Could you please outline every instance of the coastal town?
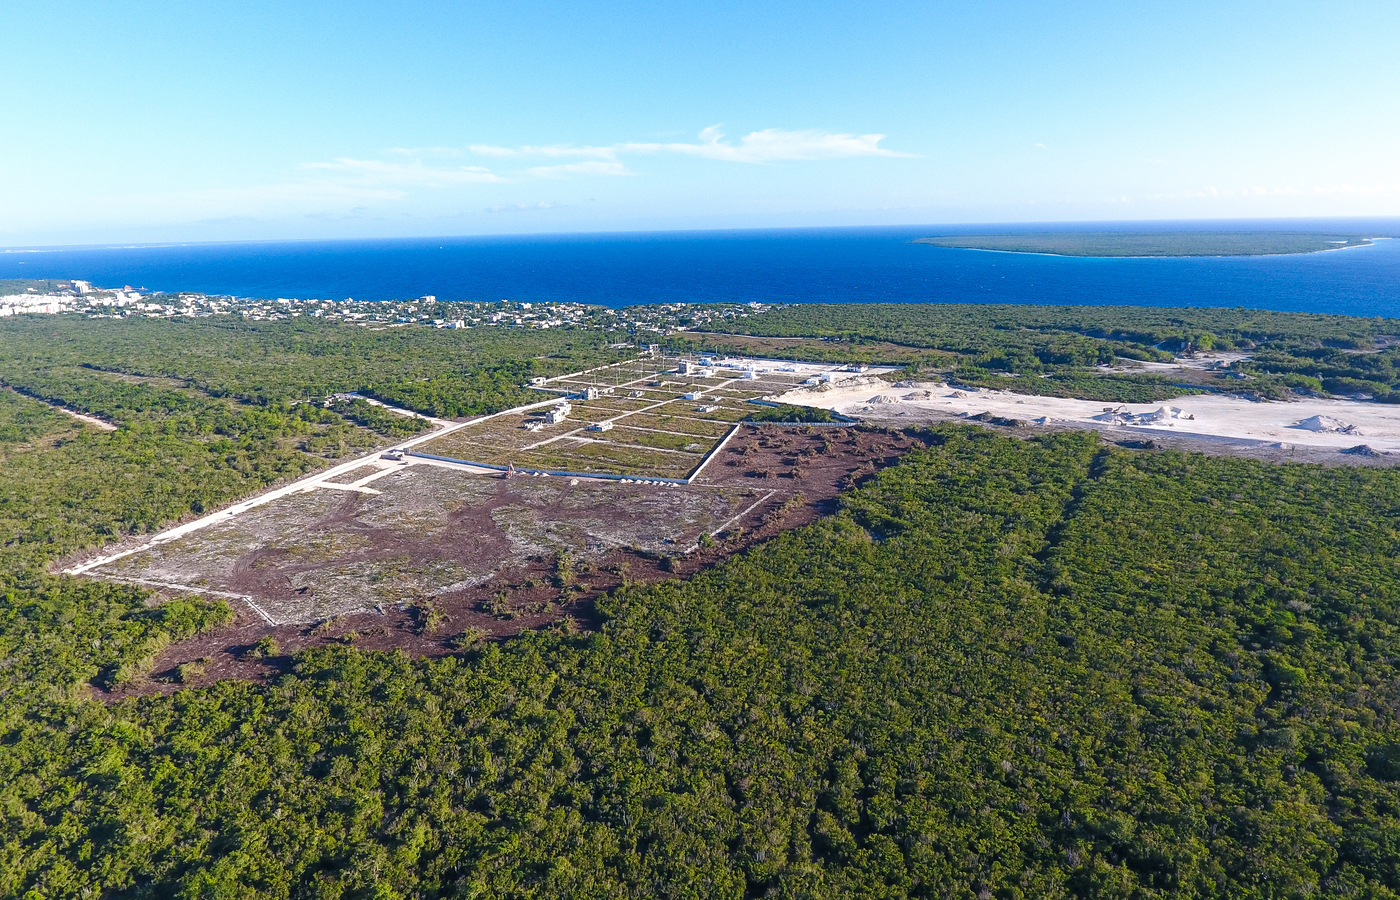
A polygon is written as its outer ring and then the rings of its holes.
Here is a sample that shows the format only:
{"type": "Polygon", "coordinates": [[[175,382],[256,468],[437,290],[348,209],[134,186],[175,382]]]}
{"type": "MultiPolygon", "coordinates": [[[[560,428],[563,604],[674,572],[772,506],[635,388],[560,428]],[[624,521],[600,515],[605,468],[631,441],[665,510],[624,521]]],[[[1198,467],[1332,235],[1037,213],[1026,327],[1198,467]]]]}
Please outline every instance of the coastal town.
{"type": "Polygon", "coordinates": [[[773,307],[761,303],[701,304],[681,303],[659,304],[619,310],[573,302],[526,301],[452,302],[430,295],[406,299],[376,300],[293,298],[254,298],[192,292],[157,292],[140,287],[102,288],[82,280],[64,281],[35,281],[0,297],[0,317],[29,314],[66,314],[92,318],[153,318],[235,316],[251,321],[292,321],[300,318],[324,320],[375,328],[422,326],[441,328],[498,327],[543,329],[565,327],[599,328],[665,335],[683,329],[761,313],[773,307]]]}

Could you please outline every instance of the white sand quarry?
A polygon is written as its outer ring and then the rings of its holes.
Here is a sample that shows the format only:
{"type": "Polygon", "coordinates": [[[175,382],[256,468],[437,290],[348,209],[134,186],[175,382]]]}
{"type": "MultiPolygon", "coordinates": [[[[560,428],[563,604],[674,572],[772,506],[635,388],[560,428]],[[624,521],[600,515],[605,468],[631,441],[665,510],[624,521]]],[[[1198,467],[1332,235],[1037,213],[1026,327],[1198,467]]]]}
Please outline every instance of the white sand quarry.
{"type": "Polygon", "coordinates": [[[1043,397],[998,390],[955,388],[945,383],[901,382],[894,385],[874,379],[864,378],[838,385],[799,388],[776,398],[784,403],[827,408],[848,416],[891,424],[987,414],[1034,424],[1121,430],[1151,435],[1170,435],[1216,441],[1269,444],[1339,451],[1365,445],[1378,452],[1400,452],[1400,406],[1345,400],[1304,399],[1286,402],[1259,402],[1224,394],[1189,395],[1151,404],[1113,404],[1097,401],[1043,397]]]}

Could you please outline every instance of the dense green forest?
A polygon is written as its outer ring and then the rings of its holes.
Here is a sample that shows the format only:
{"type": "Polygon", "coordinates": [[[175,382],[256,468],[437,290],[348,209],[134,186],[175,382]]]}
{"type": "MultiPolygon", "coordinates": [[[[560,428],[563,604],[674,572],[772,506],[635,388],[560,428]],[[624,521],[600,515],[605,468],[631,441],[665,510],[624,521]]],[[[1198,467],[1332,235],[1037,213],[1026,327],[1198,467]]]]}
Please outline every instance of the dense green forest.
{"type": "Polygon", "coordinates": [[[1228,232],[1220,231],[1072,232],[1072,231],[1036,233],[945,235],[922,238],[914,242],[943,247],[1087,257],[1251,256],[1308,253],[1367,245],[1371,242],[1364,236],[1330,233],[1273,231],[1228,232]]]}
{"type": "MultiPolygon", "coordinates": [[[[605,338],[576,333],[389,331],[135,321],[73,328],[58,320],[0,323],[0,377],[18,391],[0,391],[0,895],[6,897],[1219,897],[1394,896],[1400,892],[1400,474],[1388,469],[1326,468],[1104,447],[1090,433],[1015,440],[966,426],[937,428],[930,444],[844,495],[838,512],[683,581],[625,586],[601,603],[595,632],[541,631],[433,661],[338,647],[299,655],[293,672],[266,686],[233,682],[105,705],[88,684],[137,680],[158,648],[228,622],[227,606],[180,598],[152,608],[144,590],[48,574],[52,559],[222,503],[315,466],[346,443],[379,441],[370,412],[306,402],[333,391],[374,388],[467,407],[506,403],[518,369],[557,373],[606,356],[605,338]],[[120,426],[110,433],[85,427],[33,397],[92,412],[120,426]]],[[[1323,321],[1294,348],[1351,326],[1323,321]]]]}
{"type": "MultiPolygon", "coordinates": [[[[294,323],[246,322],[230,317],[189,320],[130,319],[121,321],[50,316],[15,317],[0,328],[0,381],[40,397],[70,404],[94,402],[71,398],[47,384],[51,377],[97,385],[101,373],[172,381],[208,396],[260,407],[299,401],[318,401],[333,393],[353,391],[432,415],[451,417],[472,415],[538,399],[525,386],[531,376],[556,374],[621,358],[602,332],[575,330],[436,329],[424,328],[375,330],[304,320],[294,323]]],[[[109,391],[120,378],[108,378],[109,391]]],[[[84,411],[102,412],[94,406],[83,406],[84,411]]]]}
{"type": "MultiPolygon", "coordinates": [[[[904,364],[910,372],[950,373],[965,383],[1054,396],[1073,396],[1117,402],[1150,402],[1181,394],[1181,378],[1147,374],[1105,374],[1092,372],[1093,367],[1129,360],[1169,362],[1174,354],[1196,350],[1248,351],[1252,358],[1231,367],[1252,380],[1228,386],[1279,400],[1293,392],[1324,391],[1343,396],[1366,395],[1382,402],[1400,402],[1400,323],[1394,319],[1329,316],[1240,309],[1202,309],[873,303],[840,305],[799,304],[724,323],[724,330],[745,335],[817,339],[829,345],[829,357],[904,364]],[[1013,380],[1008,375],[1044,377],[1013,380]]],[[[701,332],[680,339],[696,349],[718,347],[701,332]]],[[[804,345],[796,352],[820,356],[804,345]]]]}
{"type": "Polygon", "coordinates": [[[22,294],[31,291],[42,293],[46,293],[71,286],[70,282],[62,280],[46,279],[0,279],[0,296],[22,294]]]}
{"type": "MultiPolygon", "coordinates": [[[[10,708],[0,752],[5,828],[3,891],[69,897],[89,888],[114,896],[1038,896],[1389,896],[1399,887],[1400,736],[1395,723],[1400,482],[1390,471],[1318,468],[1102,449],[1088,434],[1020,441],[948,427],[936,442],[847,496],[838,516],[783,536],[688,582],[624,589],[606,602],[602,630],[582,637],[545,632],[438,662],[345,650],[309,652],[272,688],[235,683],[104,707],[37,686],[90,677],[96,658],[5,672],[10,708]]],[[[157,630],[177,636],[200,626],[200,610],[182,609],[171,623],[143,611],[70,629],[71,643],[104,643],[114,623],[128,630],[98,656],[117,664],[157,630]]]]}

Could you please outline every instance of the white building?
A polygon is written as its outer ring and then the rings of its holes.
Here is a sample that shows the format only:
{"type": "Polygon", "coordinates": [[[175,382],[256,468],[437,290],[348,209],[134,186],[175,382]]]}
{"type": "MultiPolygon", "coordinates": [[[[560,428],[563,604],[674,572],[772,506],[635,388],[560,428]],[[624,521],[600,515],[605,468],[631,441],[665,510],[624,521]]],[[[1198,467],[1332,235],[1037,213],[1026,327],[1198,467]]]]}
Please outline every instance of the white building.
{"type": "Polygon", "coordinates": [[[572,409],[571,404],[565,402],[561,402],[545,413],[545,422],[552,425],[561,423],[566,420],[572,409]]]}
{"type": "Polygon", "coordinates": [[[603,421],[596,423],[590,424],[587,429],[588,431],[597,432],[605,432],[613,429],[614,425],[612,421],[603,421]]]}

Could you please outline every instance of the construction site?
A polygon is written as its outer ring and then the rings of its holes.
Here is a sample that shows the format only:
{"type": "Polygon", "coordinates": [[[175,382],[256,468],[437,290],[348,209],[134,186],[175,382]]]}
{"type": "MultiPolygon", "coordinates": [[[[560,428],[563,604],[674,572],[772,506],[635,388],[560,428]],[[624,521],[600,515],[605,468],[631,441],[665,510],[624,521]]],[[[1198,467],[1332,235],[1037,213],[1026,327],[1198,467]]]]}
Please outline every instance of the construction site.
{"type": "Polygon", "coordinates": [[[168,594],[192,593],[225,599],[240,615],[234,628],[172,649],[158,666],[168,669],[197,658],[208,679],[270,675],[278,663],[239,651],[271,634],[285,653],[328,640],[428,654],[449,652],[473,636],[501,636],[557,622],[588,628],[593,598],[626,582],[644,582],[693,572],[748,545],[828,512],[838,493],[920,443],[911,435],[832,424],[759,424],[742,420],[793,389],[879,374],[862,367],[735,359],[644,357],[624,363],[538,382],[541,401],[465,422],[434,421],[435,430],[374,454],[335,466],[207,516],[70,563],[67,572],[149,587],[168,594]]]}
{"type": "Polygon", "coordinates": [[[552,379],[540,379],[533,387],[554,397],[456,428],[413,449],[416,455],[504,470],[555,475],[654,481],[665,484],[691,483],[701,475],[709,459],[760,404],[805,384],[836,383],[870,371],[867,366],[844,366],[734,358],[667,358],[657,355],[552,379]]]}

